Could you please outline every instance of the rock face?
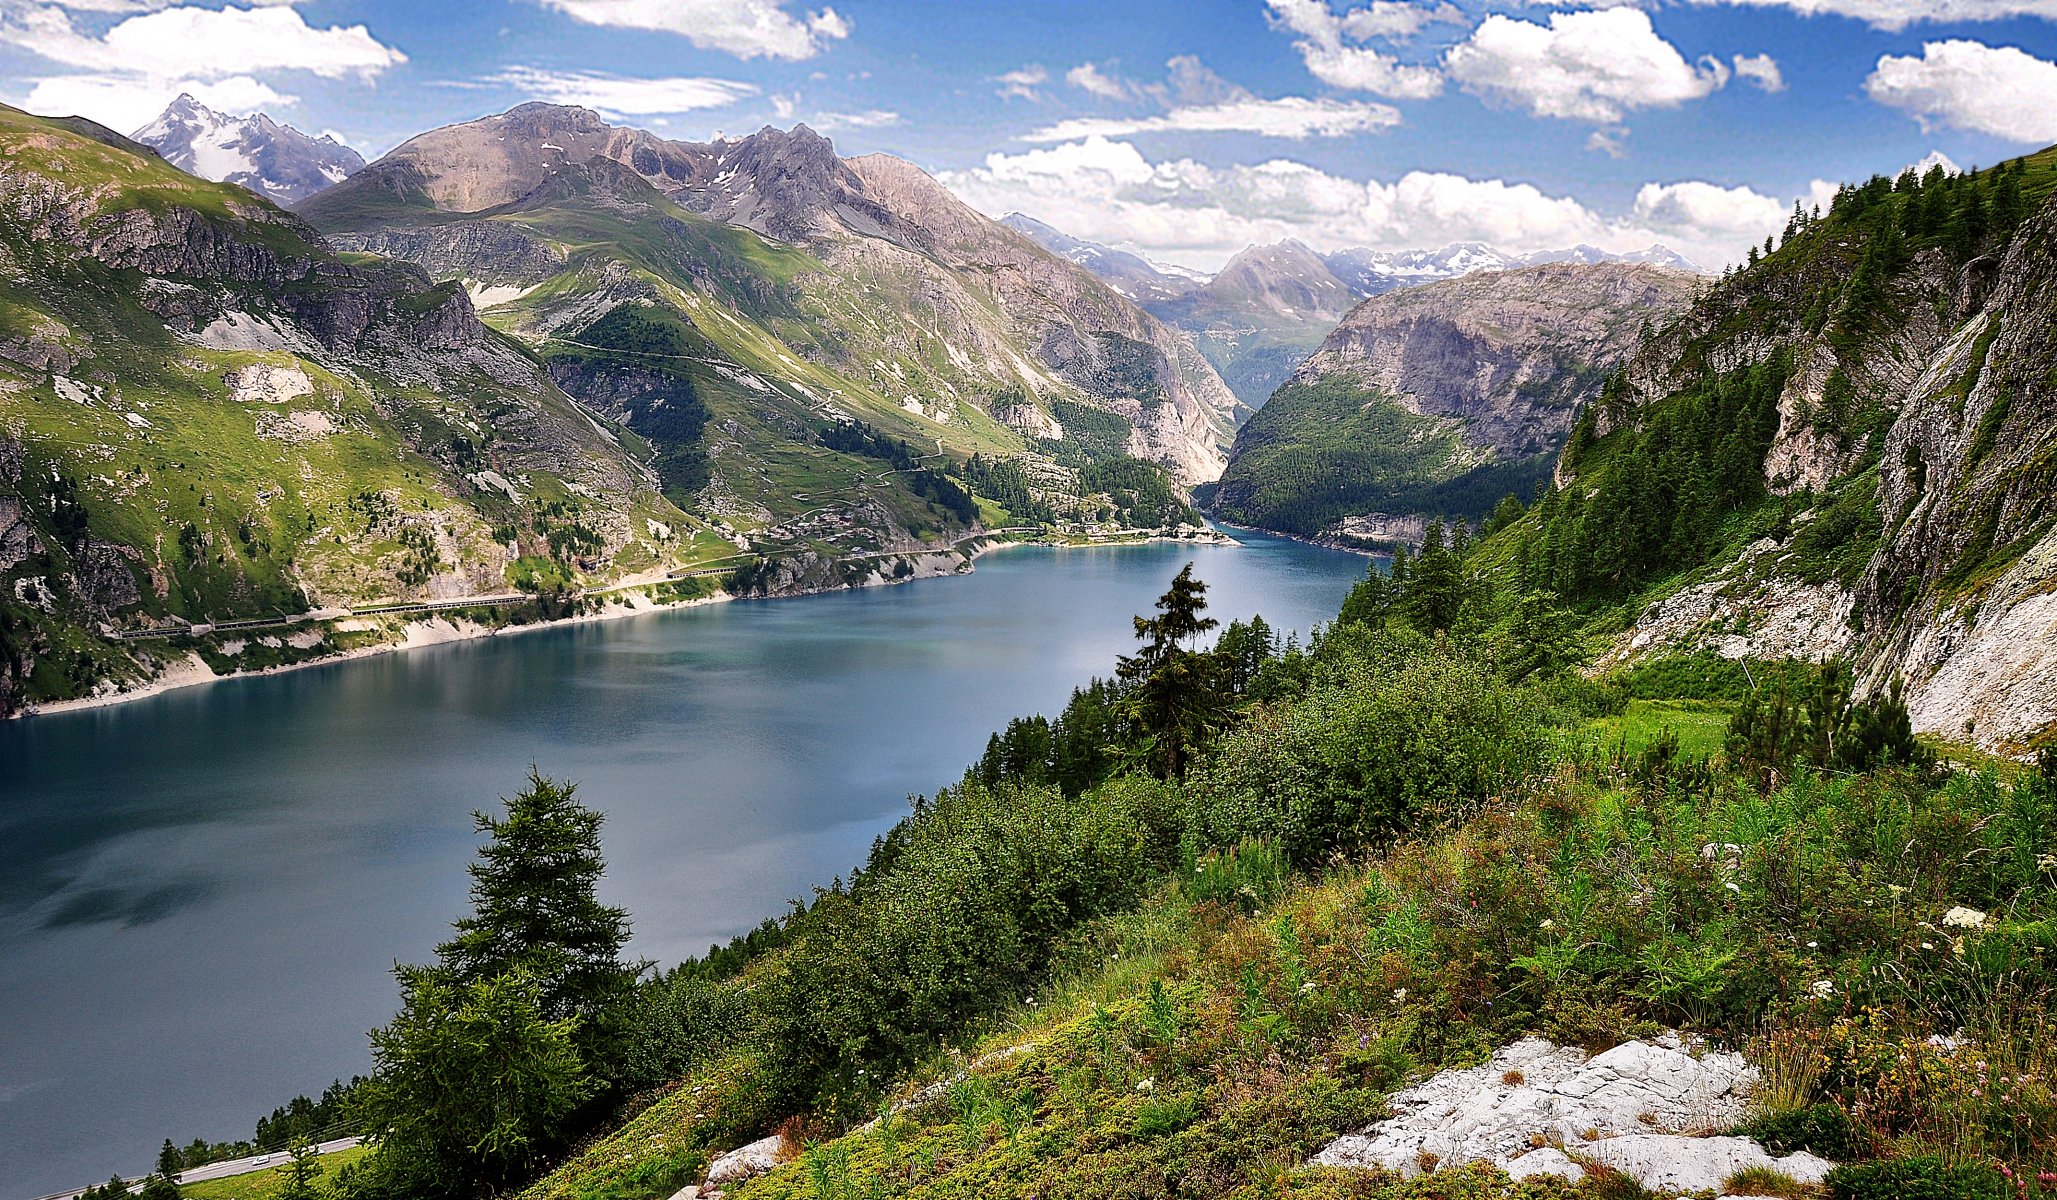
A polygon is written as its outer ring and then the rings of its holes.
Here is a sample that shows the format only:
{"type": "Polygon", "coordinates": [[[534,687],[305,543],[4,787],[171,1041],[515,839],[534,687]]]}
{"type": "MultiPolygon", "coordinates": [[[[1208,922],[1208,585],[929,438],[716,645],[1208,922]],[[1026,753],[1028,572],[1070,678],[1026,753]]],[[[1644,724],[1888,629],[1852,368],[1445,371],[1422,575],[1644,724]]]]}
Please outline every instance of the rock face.
{"type": "Polygon", "coordinates": [[[1561,444],[1579,407],[1596,396],[1607,372],[1637,349],[1648,330],[1662,324],[1687,305],[1700,278],[1678,270],[1637,264],[1608,263],[1595,265],[1554,264],[1501,272],[1486,272],[1376,297],[1356,307],[1291,378],[1297,383],[1340,376],[1395,396],[1413,412],[1463,419],[1468,441],[1511,458],[1553,451],[1561,444]]]}
{"type": "Polygon", "coordinates": [[[1645,332],[1688,304],[1699,277],[1661,267],[1607,263],[1547,265],[1502,272],[1485,272],[1375,297],[1358,305],[1239,432],[1212,504],[1228,520],[1320,540],[1349,539],[1351,525],[1368,516],[1480,519],[1506,494],[1529,491],[1545,476],[1581,405],[1598,394],[1608,371],[1633,352],[1645,332]]]}
{"type": "Polygon", "coordinates": [[[201,178],[236,184],[283,205],[300,201],[344,179],[365,165],[361,155],[329,136],[313,137],[260,113],[243,119],[220,113],[182,93],[155,121],[132,134],[134,140],[157,150],[169,163],[201,178]]]}
{"type": "Polygon", "coordinates": [[[530,103],[495,117],[422,134],[301,210],[341,245],[403,257],[444,278],[523,288],[576,274],[576,286],[516,317],[541,334],[589,322],[628,299],[678,306],[679,296],[651,286],[642,262],[614,275],[569,264],[564,246],[500,219],[513,209],[562,208],[576,190],[578,205],[608,207],[614,220],[638,222],[683,253],[666,270],[693,275],[693,289],[789,355],[831,371],[894,405],[946,423],[961,402],[987,414],[1038,406],[1042,417],[1002,423],[1048,429],[1052,404],[1073,401],[1117,413],[1133,427],[1129,451],[1160,462],[1187,483],[1218,476],[1237,401],[1190,341],[1084,270],[969,208],[912,164],[880,154],[847,161],[806,125],[711,143],[672,142],[639,130],[612,127],[588,110],[530,103]],[[718,262],[703,228],[679,221],[683,212],[804,250],[795,274],[768,274],[747,257],[718,262]]]}
{"type": "MultiPolygon", "coordinates": [[[[1699,644],[1733,655],[1751,651],[1754,640],[1722,639],[1718,595],[1808,596],[1815,615],[1838,615],[1790,648],[1798,658],[1844,655],[1856,664],[1861,689],[1874,693],[1901,676],[1916,729],[2020,753],[2057,717],[2057,451],[2057,392],[2048,373],[2057,345],[2057,206],[2046,200],[2003,236],[1998,230],[1968,248],[1893,228],[1887,257],[1873,253],[1877,225],[1833,213],[1820,229],[1801,228],[1778,253],[1710,290],[1624,365],[1625,392],[1595,410],[1597,432],[1641,424],[1646,410],[1717,375],[1782,357],[1792,365],[1777,404],[1777,428],[1763,466],[1770,491],[1794,498],[1796,529],[1843,503],[1838,547],[1848,564],[1826,585],[1784,546],[1756,547],[1732,563],[1713,563],[1696,593],[1655,604],[1623,638],[1617,657],[1631,658],[1699,644]],[[1861,322],[1837,313],[1860,268],[1873,283],[1861,322]]],[[[1882,194],[1911,214],[1952,200],[1941,174],[1909,195],[1882,194]]]]}
{"type": "Polygon", "coordinates": [[[1489,1161],[1519,1178],[1549,1175],[1574,1180],[1584,1177],[1581,1159],[1620,1170],[1648,1188],[1676,1191],[1720,1190],[1731,1175],[1745,1167],[1766,1166],[1804,1183],[1820,1183],[1831,1164],[1804,1153],[1777,1159],[1746,1138],[1690,1136],[1737,1123],[1746,1115],[1748,1094],[1758,1075],[1739,1055],[1688,1047],[1672,1034],[1652,1042],[1630,1041],[1590,1058],[1582,1051],[1533,1037],[1503,1048],[1481,1067],[1445,1071],[1390,1098],[1394,1117],[1330,1144],[1312,1160],[1313,1166],[1377,1167],[1411,1176],[1431,1167],[1489,1161]]]}

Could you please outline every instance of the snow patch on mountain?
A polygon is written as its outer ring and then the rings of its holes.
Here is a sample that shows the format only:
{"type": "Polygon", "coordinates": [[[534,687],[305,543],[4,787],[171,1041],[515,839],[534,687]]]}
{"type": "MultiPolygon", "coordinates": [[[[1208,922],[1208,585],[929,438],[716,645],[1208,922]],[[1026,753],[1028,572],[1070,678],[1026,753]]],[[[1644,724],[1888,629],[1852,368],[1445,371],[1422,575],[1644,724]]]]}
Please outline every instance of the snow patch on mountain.
{"type": "Polygon", "coordinates": [[[154,121],[132,134],[133,139],[155,148],[171,164],[205,179],[238,184],[281,205],[290,205],[344,179],[364,165],[362,157],[327,134],[317,138],[276,122],[264,113],[240,117],[215,111],[183,93],[154,121]]]}

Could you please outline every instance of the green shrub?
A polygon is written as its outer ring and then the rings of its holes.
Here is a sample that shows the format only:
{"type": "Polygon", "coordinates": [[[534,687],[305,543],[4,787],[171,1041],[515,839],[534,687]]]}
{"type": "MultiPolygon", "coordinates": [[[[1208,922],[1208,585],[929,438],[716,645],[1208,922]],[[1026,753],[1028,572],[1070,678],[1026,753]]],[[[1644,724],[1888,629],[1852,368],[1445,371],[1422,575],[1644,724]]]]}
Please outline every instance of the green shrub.
{"type": "Polygon", "coordinates": [[[1858,1156],[1862,1150],[1862,1139],[1845,1111],[1836,1104],[1819,1104],[1806,1108],[1762,1115],[1733,1130],[1736,1135],[1753,1138],[1775,1155],[1783,1156],[1800,1151],[1807,1151],[1828,1159],[1840,1161],[1858,1156]]]}
{"type": "Polygon", "coordinates": [[[1844,1165],[1831,1171],[1826,1180],[1831,1200],[2004,1200],[2010,1190],[1998,1171],[1984,1164],[1947,1165],[1940,1157],[1924,1156],[1893,1161],[1844,1165]]]}

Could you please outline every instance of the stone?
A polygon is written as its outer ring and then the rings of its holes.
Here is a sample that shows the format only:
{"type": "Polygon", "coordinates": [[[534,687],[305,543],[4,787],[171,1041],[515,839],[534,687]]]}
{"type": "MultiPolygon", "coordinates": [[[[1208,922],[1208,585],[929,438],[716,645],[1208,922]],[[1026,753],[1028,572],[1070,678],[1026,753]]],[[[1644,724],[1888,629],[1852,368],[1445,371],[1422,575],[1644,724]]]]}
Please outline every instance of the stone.
{"type": "Polygon", "coordinates": [[[1505,1165],[1505,1170],[1512,1179],[1521,1180],[1549,1176],[1575,1183],[1584,1179],[1585,1171],[1564,1152],[1554,1147],[1545,1146],[1514,1158],[1505,1165]]]}
{"type": "MultiPolygon", "coordinates": [[[[1773,1165],[1798,1177],[1812,1171],[1807,1160],[1783,1168],[1749,1140],[1681,1136],[1735,1124],[1747,1116],[1747,1096],[1758,1074],[1740,1055],[1690,1046],[1674,1033],[1655,1040],[1625,1042],[1595,1056],[1534,1037],[1501,1048],[1483,1066],[1445,1071],[1393,1095],[1388,1102],[1394,1117],[1331,1143],[1312,1159],[1315,1165],[1385,1169],[1413,1176],[1428,1154],[1447,1167],[1487,1161],[1523,1178],[1545,1174],[1576,1180],[1580,1157],[1603,1163],[1598,1147],[1625,1144],[1611,1153],[1626,1155],[1643,1145],[1653,1155],[1665,1149],[1689,1162],[1718,1153],[1739,1158],[1740,1165],[1773,1165]],[[1731,1142],[1747,1146],[1755,1157],[1744,1157],[1731,1142]],[[1716,1146],[1687,1153],[1677,1147],[1716,1146]]],[[[1724,1172],[1708,1186],[1718,1188],[1731,1172],[1724,1172]]]]}
{"type": "Polygon", "coordinates": [[[702,1188],[713,1188],[720,1185],[737,1183],[768,1172],[777,1165],[782,1138],[774,1134],[717,1157],[709,1168],[702,1188]]]}
{"type": "Polygon", "coordinates": [[[1745,1169],[1769,1168],[1807,1185],[1822,1182],[1833,1165],[1805,1151],[1776,1159],[1750,1138],[1725,1136],[1698,1137],[1656,1134],[1635,1134],[1598,1140],[1580,1151],[1584,1158],[1626,1174],[1648,1189],[1670,1193],[1706,1191],[1719,1192],[1730,1177],[1745,1169]]]}

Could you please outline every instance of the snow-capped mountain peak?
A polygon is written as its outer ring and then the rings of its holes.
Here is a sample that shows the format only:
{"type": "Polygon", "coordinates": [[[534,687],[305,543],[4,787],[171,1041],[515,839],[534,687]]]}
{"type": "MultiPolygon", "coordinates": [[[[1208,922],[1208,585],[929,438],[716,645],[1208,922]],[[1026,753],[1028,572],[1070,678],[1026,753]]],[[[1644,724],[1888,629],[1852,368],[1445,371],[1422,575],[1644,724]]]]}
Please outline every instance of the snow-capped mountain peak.
{"type": "Polygon", "coordinates": [[[202,178],[238,184],[283,205],[295,203],[341,180],[364,165],[361,155],[329,136],[313,137],[261,113],[242,118],[214,110],[183,93],[154,121],[134,133],[133,139],[155,148],[173,165],[202,178]]]}

